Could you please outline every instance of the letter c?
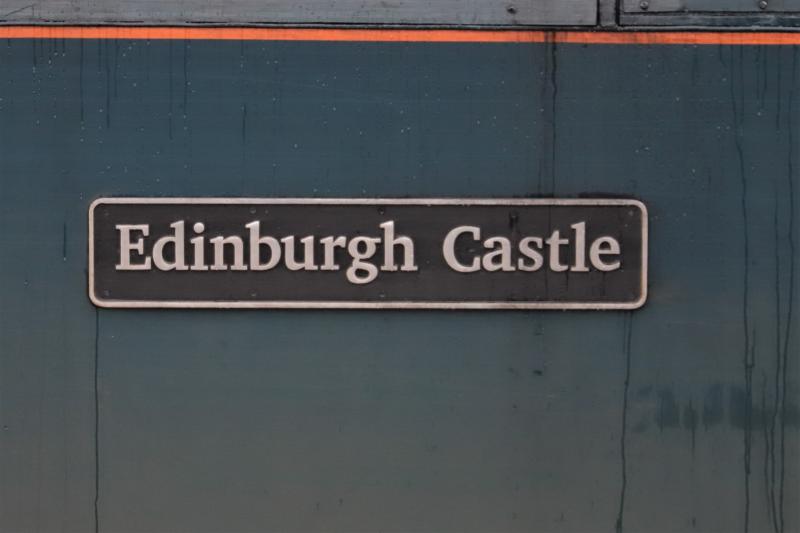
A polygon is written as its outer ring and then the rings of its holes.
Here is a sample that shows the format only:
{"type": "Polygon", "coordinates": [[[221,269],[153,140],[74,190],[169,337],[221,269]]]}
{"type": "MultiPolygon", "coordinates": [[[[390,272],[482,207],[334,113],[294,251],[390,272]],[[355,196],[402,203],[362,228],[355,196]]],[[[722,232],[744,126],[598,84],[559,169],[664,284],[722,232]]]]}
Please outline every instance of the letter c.
{"type": "Polygon", "coordinates": [[[465,273],[475,272],[480,270],[480,261],[478,257],[474,257],[470,265],[464,265],[457,260],[454,249],[455,243],[459,236],[465,233],[469,233],[476,242],[480,239],[480,228],[472,226],[459,226],[450,231],[444,240],[443,247],[443,256],[449,267],[458,272],[465,273]]]}

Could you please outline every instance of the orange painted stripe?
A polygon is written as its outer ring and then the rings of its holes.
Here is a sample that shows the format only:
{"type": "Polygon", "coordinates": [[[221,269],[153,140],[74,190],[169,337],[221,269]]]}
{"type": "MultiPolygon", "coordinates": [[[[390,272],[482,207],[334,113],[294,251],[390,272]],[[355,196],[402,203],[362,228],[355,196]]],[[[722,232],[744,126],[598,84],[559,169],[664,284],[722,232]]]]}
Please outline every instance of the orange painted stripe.
{"type": "Polygon", "coordinates": [[[696,31],[660,31],[640,32],[508,30],[434,29],[389,29],[252,27],[248,28],[222,27],[155,27],[133,26],[0,26],[0,38],[11,39],[131,39],[154,40],[317,41],[348,42],[438,42],[513,43],[537,43],[546,42],[592,44],[753,45],[800,45],[800,32],[718,32],[696,31]]]}

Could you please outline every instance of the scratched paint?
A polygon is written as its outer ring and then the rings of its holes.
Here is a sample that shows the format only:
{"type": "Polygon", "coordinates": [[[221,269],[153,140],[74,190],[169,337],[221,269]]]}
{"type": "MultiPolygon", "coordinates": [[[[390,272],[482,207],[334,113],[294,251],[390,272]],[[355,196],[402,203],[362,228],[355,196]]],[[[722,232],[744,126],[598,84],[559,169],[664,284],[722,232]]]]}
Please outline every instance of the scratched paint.
{"type": "Polygon", "coordinates": [[[0,529],[4,531],[530,531],[798,531],[798,457],[797,232],[798,47],[794,46],[673,46],[536,43],[358,43],[7,39],[0,45],[0,325],[0,529]],[[92,198],[108,195],[223,196],[604,196],[639,197],[651,213],[650,298],[645,308],[632,313],[96,311],[86,298],[86,211],[92,198]]]}

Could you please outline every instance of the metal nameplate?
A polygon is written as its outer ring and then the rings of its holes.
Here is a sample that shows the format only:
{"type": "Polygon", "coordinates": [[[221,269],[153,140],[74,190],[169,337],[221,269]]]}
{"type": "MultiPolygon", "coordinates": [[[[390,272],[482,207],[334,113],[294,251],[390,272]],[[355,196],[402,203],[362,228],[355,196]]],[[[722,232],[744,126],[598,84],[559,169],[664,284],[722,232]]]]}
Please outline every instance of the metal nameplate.
{"type": "Polygon", "coordinates": [[[641,201],[629,199],[409,199],[99,198],[89,208],[89,297],[96,306],[112,308],[296,308],[513,309],[636,309],[644,304],[647,294],[647,210],[641,201]]]}

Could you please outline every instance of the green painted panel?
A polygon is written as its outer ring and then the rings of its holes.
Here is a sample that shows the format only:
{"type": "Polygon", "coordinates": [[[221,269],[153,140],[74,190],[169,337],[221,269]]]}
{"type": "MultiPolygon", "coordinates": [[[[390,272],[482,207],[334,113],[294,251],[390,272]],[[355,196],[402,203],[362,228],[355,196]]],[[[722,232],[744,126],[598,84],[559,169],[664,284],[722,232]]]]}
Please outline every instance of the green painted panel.
{"type": "Polygon", "coordinates": [[[556,532],[797,531],[800,471],[797,325],[799,80],[797,47],[629,46],[526,44],[413,44],[137,41],[6,40],[0,51],[0,531],[253,531],[556,532]],[[644,200],[650,211],[650,295],[646,307],[634,312],[262,311],[96,310],[88,301],[86,287],[87,210],[92,198],[114,196],[392,197],[631,196],[644,200]]]}

